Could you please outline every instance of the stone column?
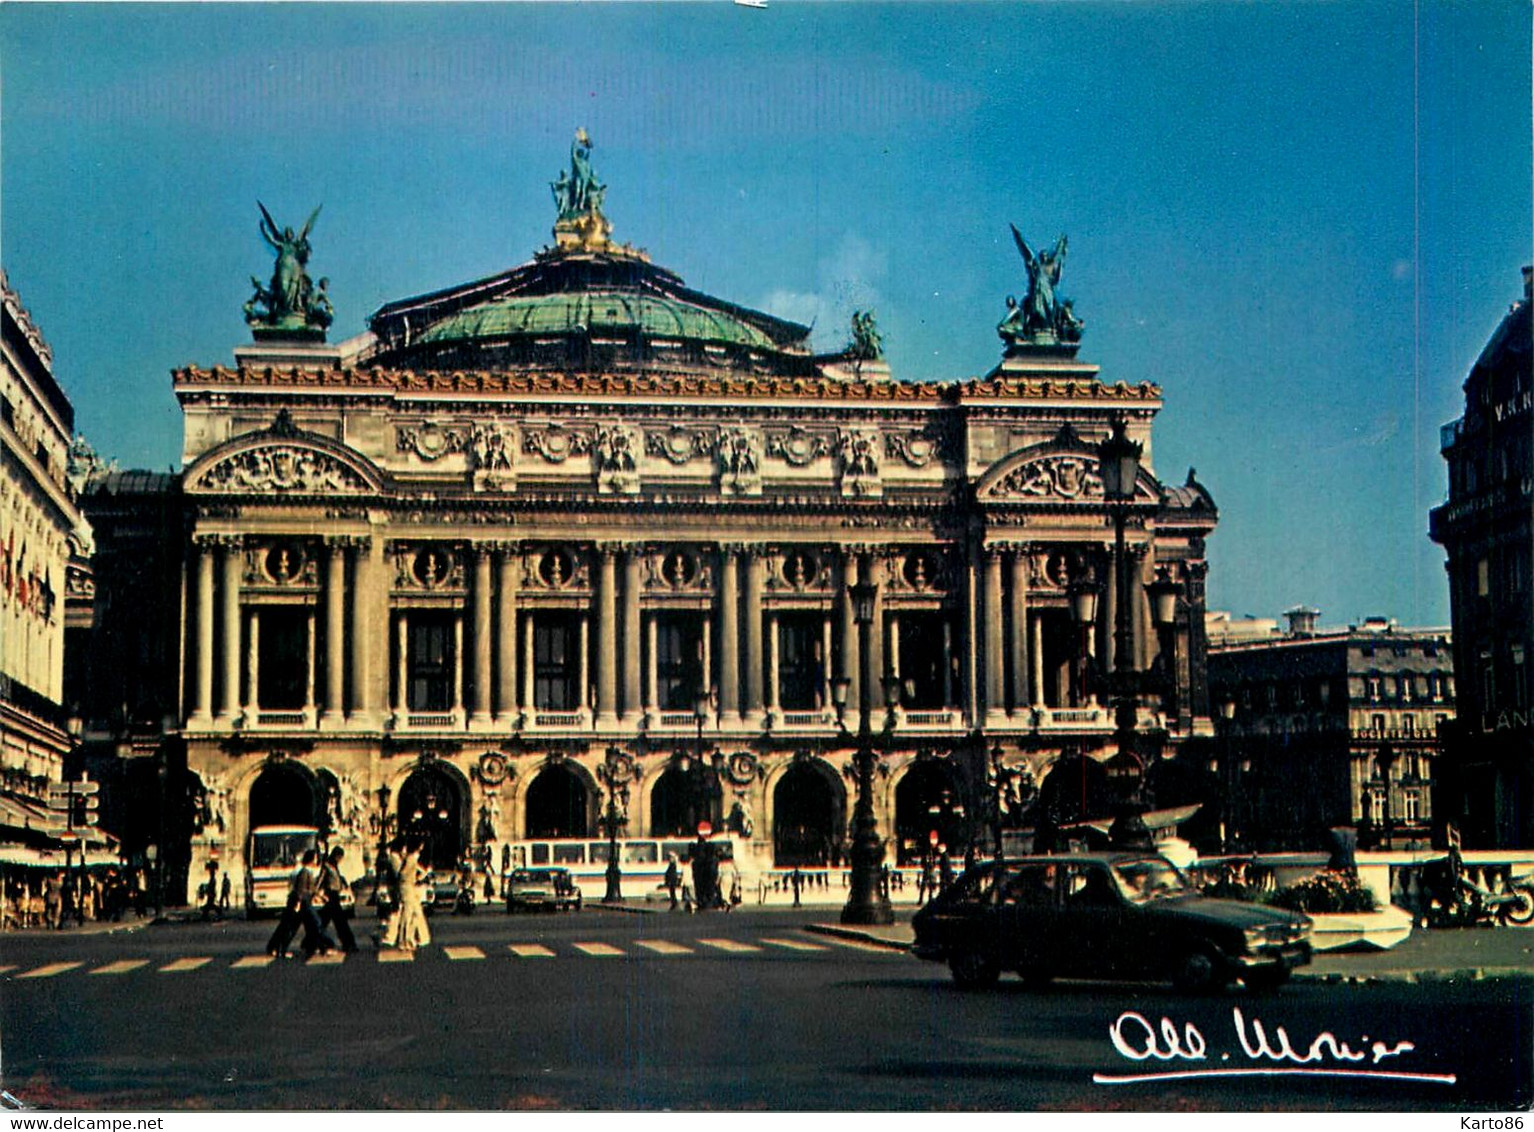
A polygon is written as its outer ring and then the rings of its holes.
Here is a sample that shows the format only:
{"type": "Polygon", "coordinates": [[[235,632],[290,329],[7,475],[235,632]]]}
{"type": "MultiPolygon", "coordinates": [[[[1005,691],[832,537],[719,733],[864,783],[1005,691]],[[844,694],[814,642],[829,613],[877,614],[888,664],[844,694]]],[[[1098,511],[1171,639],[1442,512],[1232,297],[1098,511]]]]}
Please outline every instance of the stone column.
{"type": "Polygon", "coordinates": [[[317,668],[317,617],[312,607],[308,612],[305,620],[306,640],[306,663],[304,712],[308,718],[313,719],[317,708],[316,698],[317,690],[316,672],[317,668]]]}
{"type": "Polygon", "coordinates": [[[1029,686],[1029,631],[1027,605],[1027,594],[1030,583],[1030,554],[1028,548],[1021,546],[1014,550],[1012,563],[1010,605],[1011,678],[1011,706],[1014,713],[1026,713],[1032,702],[1029,686]]]}
{"type": "Polygon", "coordinates": [[[702,618],[701,627],[702,632],[701,641],[702,654],[701,661],[702,680],[705,686],[705,691],[712,689],[717,697],[717,685],[714,681],[713,651],[712,642],[712,619],[706,615],[702,618]]]}
{"type": "Polygon", "coordinates": [[[474,648],[472,682],[471,725],[488,726],[491,718],[492,662],[492,626],[493,608],[491,547],[481,544],[473,547],[473,636],[474,648]]]}
{"type": "Polygon", "coordinates": [[[883,727],[887,704],[884,680],[890,673],[886,658],[885,638],[887,629],[885,614],[886,581],[883,556],[869,552],[864,558],[866,579],[875,587],[874,618],[869,634],[868,670],[875,684],[870,690],[873,720],[870,726],[876,729],[883,727]]]}
{"type": "Polygon", "coordinates": [[[350,708],[352,716],[365,726],[377,726],[387,696],[389,599],[383,562],[384,548],[382,540],[365,534],[352,539],[352,578],[349,639],[351,664],[350,708]]]}
{"type": "Polygon", "coordinates": [[[328,539],[326,546],[326,584],[324,598],[326,661],[325,701],[321,724],[331,726],[337,725],[342,721],[344,711],[345,639],[343,630],[345,601],[345,545],[340,539],[328,539]]]}
{"type": "Polygon", "coordinates": [[[1102,613],[1101,622],[1105,628],[1104,641],[1106,645],[1104,652],[1105,671],[1110,673],[1116,671],[1118,661],[1116,632],[1118,600],[1117,566],[1114,553],[1111,549],[1107,557],[1109,565],[1108,581],[1104,588],[1101,606],[1102,613]]]}
{"type": "Polygon", "coordinates": [[[721,563],[719,597],[720,642],[719,653],[719,694],[721,715],[736,721],[740,719],[739,626],[739,559],[734,548],[725,547],[721,549],[721,563]]]}
{"type": "Polygon", "coordinates": [[[860,703],[861,669],[860,639],[851,597],[852,587],[858,582],[858,558],[851,547],[843,552],[842,569],[842,583],[837,599],[840,615],[842,648],[840,678],[850,680],[844,712],[844,721],[849,730],[856,732],[859,725],[857,718],[860,703]]]}
{"type": "Polygon", "coordinates": [[[832,665],[834,635],[832,618],[828,615],[823,619],[821,651],[821,685],[819,701],[819,707],[823,710],[832,705],[832,683],[834,675],[832,665]]]}
{"type": "Polygon", "coordinates": [[[1153,616],[1145,586],[1152,576],[1151,548],[1147,543],[1128,547],[1130,556],[1130,579],[1133,597],[1131,608],[1131,629],[1136,667],[1141,672],[1147,671],[1153,658],[1155,635],[1153,616]]]}
{"type": "MultiPolygon", "coordinates": [[[[530,714],[536,710],[535,693],[534,629],[533,615],[529,614],[522,630],[522,667],[521,671],[522,687],[522,706],[524,711],[530,714]]],[[[517,621],[513,620],[514,632],[517,621]]]]}
{"type": "Polygon", "coordinates": [[[766,708],[771,713],[778,712],[780,705],[780,649],[778,617],[775,612],[767,615],[767,653],[766,708]]]}
{"type": "Polygon", "coordinates": [[[462,718],[465,707],[464,689],[465,677],[465,659],[464,655],[465,621],[462,611],[458,611],[453,618],[453,680],[452,711],[456,719],[462,718]]]}
{"type": "Polygon", "coordinates": [[[647,663],[645,668],[646,684],[646,701],[649,709],[660,712],[658,685],[658,624],[656,614],[652,613],[645,619],[647,663]]]}
{"type": "Polygon", "coordinates": [[[942,667],[943,707],[948,708],[954,707],[953,668],[954,655],[953,648],[953,625],[945,610],[942,624],[943,642],[942,667]]]}
{"type": "Polygon", "coordinates": [[[248,722],[252,724],[257,723],[259,710],[259,648],[260,614],[256,609],[251,609],[247,615],[246,668],[246,686],[244,702],[245,709],[248,713],[248,722]]]}
{"type": "Polygon", "coordinates": [[[593,710],[591,690],[591,666],[590,661],[592,630],[590,616],[582,615],[579,620],[578,635],[579,652],[577,706],[585,710],[593,710]]]}
{"type": "Polygon", "coordinates": [[[1045,699],[1042,615],[1035,615],[1030,619],[1032,682],[1034,691],[1033,702],[1044,705],[1045,699]]]}
{"type": "Polygon", "coordinates": [[[982,719],[979,690],[980,618],[979,602],[980,548],[972,545],[966,565],[963,590],[965,604],[964,615],[965,621],[962,662],[963,666],[963,690],[965,711],[971,727],[980,727],[982,719]]]}
{"type": "MultiPolygon", "coordinates": [[[[617,638],[616,547],[602,546],[597,548],[599,563],[597,590],[597,637],[596,646],[598,665],[597,708],[600,726],[614,726],[617,721],[617,676],[618,642],[617,638]]],[[[582,697],[586,694],[583,678],[582,697]]]]}
{"type": "Polygon", "coordinates": [[[230,721],[240,712],[240,691],[239,680],[241,663],[242,641],[240,609],[240,590],[244,563],[243,542],[241,536],[229,536],[221,540],[223,551],[223,624],[224,630],[223,653],[223,717],[230,721]]]}
{"type": "Polygon", "coordinates": [[[213,696],[214,600],[214,573],[213,540],[205,536],[198,536],[193,542],[197,577],[196,673],[192,719],[205,726],[211,720],[213,696]]]}
{"type": "Polygon", "coordinates": [[[1002,567],[1000,550],[994,547],[986,547],[984,562],[984,632],[985,714],[988,722],[1000,722],[1005,716],[1005,696],[1003,683],[1004,615],[1002,603],[1002,567]]]}
{"type": "Polygon", "coordinates": [[[394,710],[402,725],[409,710],[408,663],[408,615],[402,611],[395,615],[395,633],[397,649],[395,658],[396,680],[394,703],[394,710]]]}
{"type": "Polygon", "coordinates": [[[629,546],[624,553],[622,610],[623,690],[622,714],[625,721],[637,719],[642,712],[641,599],[641,567],[642,549],[637,546],[629,546]]]}
{"type": "Polygon", "coordinates": [[[760,547],[748,548],[747,564],[745,618],[746,665],[745,680],[745,709],[748,714],[760,714],[764,707],[764,672],[763,597],[765,566],[760,547]]]}
{"type": "Polygon", "coordinates": [[[498,591],[496,629],[498,675],[495,711],[503,728],[511,727],[516,714],[518,689],[517,672],[518,651],[517,646],[516,613],[519,555],[515,545],[502,547],[498,560],[498,591]]]}

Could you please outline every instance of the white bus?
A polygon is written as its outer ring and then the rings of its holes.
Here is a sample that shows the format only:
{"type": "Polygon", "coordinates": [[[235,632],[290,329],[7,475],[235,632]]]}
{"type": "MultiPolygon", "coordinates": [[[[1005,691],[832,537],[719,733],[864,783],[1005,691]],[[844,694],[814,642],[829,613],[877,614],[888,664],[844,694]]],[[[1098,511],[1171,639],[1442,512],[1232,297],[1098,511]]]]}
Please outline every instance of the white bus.
{"type": "MultiPolygon", "coordinates": [[[[605,839],[529,839],[510,843],[509,868],[566,867],[587,902],[600,901],[606,893],[606,876],[610,843],[605,839]]],[[[626,900],[665,900],[664,880],[670,856],[675,855],[685,884],[691,885],[690,863],[696,840],[684,838],[619,838],[618,843],[622,892],[626,900]]],[[[744,888],[749,891],[756,883],[756,872],[746,843],[732,836],[717,833],[708,839],[718,859],[721,890],[727,898],[734,873],[738,871],[744,888]]]]}
{"type": "Polygon", "coordinates": [[[247,840],[245,879],[247,916],[252,919],[282,911],[285,905],[292,877],[306,851],[317,847],[319,830],[312,826],[263,826],[252,830],[247,840]]]}

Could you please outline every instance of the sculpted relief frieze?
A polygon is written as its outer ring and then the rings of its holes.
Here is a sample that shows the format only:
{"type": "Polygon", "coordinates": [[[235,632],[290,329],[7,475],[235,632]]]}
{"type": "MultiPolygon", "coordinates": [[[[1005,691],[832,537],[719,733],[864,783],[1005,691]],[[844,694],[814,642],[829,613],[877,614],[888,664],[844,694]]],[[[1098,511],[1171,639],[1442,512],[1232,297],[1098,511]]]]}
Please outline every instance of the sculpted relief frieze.
{"type": "Polygon", "coordinates": [[[584,455],[592,451],[592,437],[590,432],[568,429],[556,422],[540,428],[529,428],[523,433],[523,451],[530,455],[537,455],[550,464],[562,464],[572,456],[584,455]]]}
{"type": "Polygon", "coordinates": [[[1060,455],[1045,457],[1022,464],[994,484],[986,494],[991,498],[1076,500],[1102,496],[1103,490],[1095,459],[1083,456],[1060,455]]]}
{"type": "Polygon", "coordinates": [[[832,446],[831,437],[825,433],[813,432],[795,426],[785,430],[769,430],[767,437],[767,450],[770,455],[782,459],[792,467],[806,467],[818,459],[829,454],[832,446]]]}
{"type": "Polygon", "coordinates": [[[330,454],[299,446],[287,445],[268,445],[238,453],[216,464],[201,476],[198,487],[209,492],[358,493],[369,491],[369,487],[357,472],[330,454]]]}
{"type": "Polygon", "coordinates": [[[672,464],[679,466],[707,455],[713,444],[709,431],[674,424],[670,429],[663,431],[651,431],[646,434],[645,449],[649,455],[664,458],[672,464]]]}
{"type": "Polygon", "coordinates": [[[762,491],[761,466],[764,446],[762,434],[758,430],[735,426],[721,431],[717,445],[717,462],[722,493],[728,495],[760,495],[762,491]]]}
{"type": "Polygon", "coordinates": [[[837,452],[840,463],[840,482],[842,496],[865,497],[881,495],[879,432],[874,429],[849,428],[838,431],[837,452]]]}

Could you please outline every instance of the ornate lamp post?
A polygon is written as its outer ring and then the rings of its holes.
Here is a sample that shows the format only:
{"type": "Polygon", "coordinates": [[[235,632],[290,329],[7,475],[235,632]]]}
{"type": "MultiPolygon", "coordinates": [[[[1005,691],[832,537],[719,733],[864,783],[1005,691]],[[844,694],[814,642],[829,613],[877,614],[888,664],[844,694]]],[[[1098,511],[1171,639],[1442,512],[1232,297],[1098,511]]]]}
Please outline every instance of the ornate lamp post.
{"type": "Polygon", "coordinates": [[[1089,653],[1088,636],[1096,619],[1099,593],[1097,586],[1088,578],[1083,577],[1072,582],[1068,590],[1068,601],[1072,619],[1078,629],[1079,639],[1075,666],[1075,690],[1077,706],[1085,706],[1088,696],[1087,670],[1089,653]]]}
{"type": "Polygon", "coordinates": [[[608,857],[605,875],[606,889],[602,902],[612,904],[623,903],[618,838],[619,829],[626,824],[626,811],[628,803],[628,769],[618,748],[608,748],[604,762],[599,769],[599,775],[607,794],[606,812],[602,820],[608,839],[608,857]]]}
{"type": "Polygon", "coordinates": [[[1119,416],[1113,420],[1111,434],[1098,447],[1099,471],[1115,534],[1114,570],[1115,590],[1114,662],[1110,682],[1114,712],[1117,753],[1105,767],[1111,782],[1117,787],[1119,811],[1110,836],[1118,840],[1140,839],[1145,827],[1140,817],[1143,763],[1134,751],[1137,716],[1137,672],[1131,652],[1130,607],[1132,592],[1125,535],[1129,510],[1135,496],[1143,445],[1128,438],[1125,419],[1119,416]]]}
{"type": "Polygon", "coordinates": [[[840,917],[842,923],[865,925],[894,923],[894,913],[881,882],[883,843],[877,831],[872,798],[875,757],[870,726],[873,677],[869,640],[877,590],[875,585],[860,580],[849,589],[858,634],[862,670],[859,685],[860,720],[855,759],[857,794],[853,820],[850,853],[851,864],[849,897],[840,917]]]}
{"type": "Polygon", "coordinates": [[[1182,588],[1165,566],[1157,569],[1155,579],[1145,587],[1151,604],[1152,619],[1158,631],[1160,654],[1164,661],[1162,691],[1165,711],[1169,714],[1177,711],[1177,686],[1175,636],[1173,631],[1176,619],[1177,601],[1182,588]]]}

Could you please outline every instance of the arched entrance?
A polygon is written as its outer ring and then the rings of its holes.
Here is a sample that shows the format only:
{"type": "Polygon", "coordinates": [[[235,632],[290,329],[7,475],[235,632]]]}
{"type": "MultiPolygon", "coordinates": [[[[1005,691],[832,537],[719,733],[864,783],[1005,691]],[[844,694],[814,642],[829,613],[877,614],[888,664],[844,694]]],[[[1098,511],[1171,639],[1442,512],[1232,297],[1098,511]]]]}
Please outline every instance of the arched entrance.
{"type": "Polygon", "coordinates": [[[320,798],[314,777],[302,766],[293,762],[281,761],[267,763],[252,785],[250,793],[250,828],[283,825],[319,826],[320,798]]]}
{"type": "Polygon", "coordinates": [[[774,791],[773,836],[775,865],[779,867],[810,866],[818,867],[841,863],[843,833],[837,797],[826,775],[814,766],[801,763],[790,768],[779,781],[774,791]]]}
{"type": "Polygon", "coordinates": [[[398,823],[402,834],[408,838],[418,838],[423,844],[422,863],[432,868],[447,869],[456,867],[463,856],[467,842],[468,817],[465,793],[458,779],[443,766],[428,763],[415,769],[401,786],[398,797],[398,823]]]}
{"type": "Polygon", "coordinates": [[[721,787],[717,773],[712,768],[687,757],[674,762],[661,774],[651,792],[649,829],[652,836],[695,836],[700,822],[708,821],[716,830],[721,826],[721,787]]]}
{"type": "Polygon", "coordinates": [[[1054,829],[1069,823],[1108,818],[1113,816],[1113,795],[1103,764],[1081,752],[1066,751],[1057,759],[1041,783],[1034,818],[1036,851],[1051,851],[1054,847],[1054,829]]]}
{"type": "Polygon", "coordinates": [[[528,786],[526,802],[526,837],[531,838],[590,837],[589,820],[590,807],[588,787],[572,769],[564,765],[552,764],[544,767],[528,786]]]}
{"type": "Polygon", "coordinates": [[[969,828],[962,793],[952,767],[947,762],[931,760],[917,762],[901,779],[895,789],[895,823],[897,864],[904,866],[920,864],[932,843],[932,835],[936,834],[938,844],[945,845],[951,857],[962,856],[968,844],[969,828]]]}

